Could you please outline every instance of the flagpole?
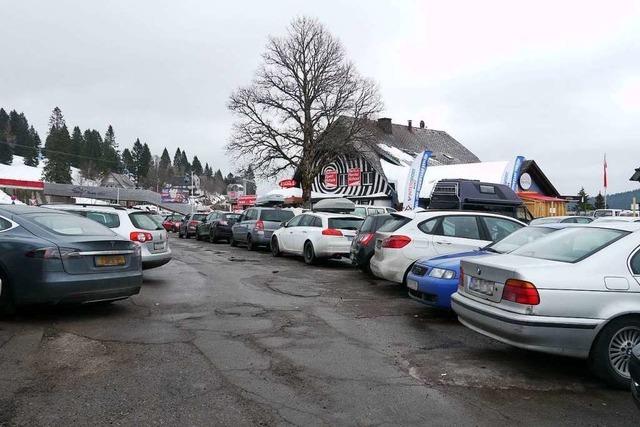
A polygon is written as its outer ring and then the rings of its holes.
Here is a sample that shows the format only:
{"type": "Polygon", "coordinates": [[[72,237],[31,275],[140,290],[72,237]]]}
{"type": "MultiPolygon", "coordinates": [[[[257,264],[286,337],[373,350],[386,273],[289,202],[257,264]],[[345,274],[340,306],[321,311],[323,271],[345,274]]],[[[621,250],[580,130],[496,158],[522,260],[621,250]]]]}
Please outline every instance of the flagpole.
{"type": "Polygon", "coordinates": [[[607,209],[607,189],[608,185],[607,168],[608,167],[606,157],[606,153],[604,153],[604,161],[603,165],[604,179],[604,208],[607,209]]]}

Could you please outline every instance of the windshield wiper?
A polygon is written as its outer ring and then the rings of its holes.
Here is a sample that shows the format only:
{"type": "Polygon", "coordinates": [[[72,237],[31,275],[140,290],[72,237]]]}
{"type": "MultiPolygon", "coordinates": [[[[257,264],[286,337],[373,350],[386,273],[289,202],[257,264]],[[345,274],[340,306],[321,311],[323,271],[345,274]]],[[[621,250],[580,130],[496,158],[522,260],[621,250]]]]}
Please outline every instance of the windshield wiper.
{"type": "Polygon", "coordinates": [[[487,247],[481,248],[483,251],[487,251],[492,253],[501,254],[501,252],[496,250],[489,246],[485,246],[487,247]]]}

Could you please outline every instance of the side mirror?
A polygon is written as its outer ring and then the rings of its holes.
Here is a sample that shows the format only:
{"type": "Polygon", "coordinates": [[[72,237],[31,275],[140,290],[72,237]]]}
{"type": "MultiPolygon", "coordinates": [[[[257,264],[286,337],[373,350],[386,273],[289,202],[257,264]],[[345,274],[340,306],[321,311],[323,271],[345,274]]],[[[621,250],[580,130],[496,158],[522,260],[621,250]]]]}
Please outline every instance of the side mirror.
{"type": "Polygon", "coordinates": [[[287,227],[287,221],[283,221],[280,223],[280,227],[285,228],[287,227]]]}

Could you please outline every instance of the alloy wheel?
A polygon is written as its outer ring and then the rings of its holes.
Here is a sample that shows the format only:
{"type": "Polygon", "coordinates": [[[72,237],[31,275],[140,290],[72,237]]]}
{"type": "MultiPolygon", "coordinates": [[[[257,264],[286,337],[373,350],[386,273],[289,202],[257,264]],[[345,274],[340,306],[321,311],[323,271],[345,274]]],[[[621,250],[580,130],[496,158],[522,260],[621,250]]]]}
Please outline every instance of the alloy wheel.
{"type": "Polygon", "coordinates": [[[626,378],[630,378],[629,369],[629,362],[631,351],[636,345],[640,344],[640,328],[633,326],[627,326],[617,331],[613,336],[609,344],[608,350],[611,367],[620,375],[626,378]]]}

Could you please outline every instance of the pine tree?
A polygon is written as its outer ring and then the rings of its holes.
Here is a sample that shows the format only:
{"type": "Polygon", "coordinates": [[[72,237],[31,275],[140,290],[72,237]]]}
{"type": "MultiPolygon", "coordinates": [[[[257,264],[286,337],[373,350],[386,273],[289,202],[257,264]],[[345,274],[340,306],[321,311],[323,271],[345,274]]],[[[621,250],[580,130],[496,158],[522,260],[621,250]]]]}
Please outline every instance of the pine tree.
{"type": "Polygon", "coordinates": [[[182,153],[180,149],[181,148],[177,148],[173,158],[173,167],[174,169],[177,174],[181,174],[183,172],[182,170],[182,166],[181,162],[182,158],[182,153]]]}
{"type": "Polygon", "coordinates": [[[147,143],[146,142],[143,146],[142,159],[142,168],[141,172],[143,177],[147,177],[152,166],[154,162],[154,160],[147,143]]]}
{"type": "Polygon", "coordinates": [[[594,208],[597,209],[605,209],[605,202],[604,197],[601,192],[599,192],[594,201],[594,208]]]}
{"type": "Polygon", "coordinates": [[[171,159],[167,149],[165,147],[160,158],[159,168],[162,170],[168,170],[171,166],[171,159]]]}
{"type": "Polygon", "coordinates": [[[29,129],[28,121],[23,113],[18,114],[14,109],[9,114],[9,123],[11,130],[11,132],[15,138],[14,142],[13,155],[23,157],[28,153],[33,144],[33,143],[29,129]]]}
{"type": "Polygon", "coordinates": [[[122,155],[122,159],[124,167],[126,173],[131,177],[134,175],[135,171],[135,163],[132,156],[131,151],[127,148],[126,147],[123,151],[122,155]]]}
{"type": "Polygon", "coordinates": [[[122,168],[122,163],[117,144],[113,127],[109,125],[102,143],[102,155],[100,165],[100,169],[102,173],[107,173],[111,171],[118,173],[120,173],[122,168]]]}
{"type": "Polygon", "coordinates": [[[589,199],[590,197],[586,192],[583,186],[578,193],[579,202],[578,202],[577,206],[579,213],[580,211],[587,212],[588,210],[592,210],[593,206],[589,203],[589,199]]]}
{"type": "Polygon", "coordinates": [[[144,146],[137,138],[133,145],[132,154],[133,162],[135,170],[133,174],[136,181],[139,185],[142,184],[148,173],[151,165],[152,157],[148,146],[145,142],[144,146]]]}
{"type": "Polygon", "coordinates": [[[103,144],[102,137],[98,131],[94,129],[94,130],[87,129],[84,133],[85,149],[83,153],[83,157],[81,163],[81,170],[84,177],[90,179],[96,179],[101,172],[103,164],[102,160],[103,152],[103,144]]]}
{"type": "Polygon", "coordinates": [[[222,194],[226,191],[226,183],[220,169],[219,168],[213,176],[214,185],[213,187],[215,192],[222,194]]]}
{"type": "Polygon", "coordinates": [[[43,179],[48,182],[61,183],[71,183],[70,156],[68,155],[71,145],[71,139],[61,111],[58,107],[55,107],[51,115],[49,122],[49,133],[45,142],[45,153],[47,160],[43,170],[43,179]]]}
{"type": "Polygon", "coordinates": [[[181,156],[180,165],[181,163],[181,168],[184,174],[186,175],[190,174],[191,170],[191,166],[188,160],[186,153],[186,151],[182,151],[181,156]]]}
{"type": "Polygon", "coordinates": [[[255,175],[253,169],[251,165],[249,165],[245,171],[244,174],[244,179],[246,187],[245,188],[245,194],[250,195],[254,195],[256,194],[256,190],[255,175]]]}
{"type": "Polygon", "coordinates": [[[13,142],[14,138],[11,132],[10,121],[9,116],[4,109],[0,108],[0,163],[10,165],[13,159],[13,142]]]}
{"type": "Polygon", "coordinates": [[[28,166],[34,166],[34,167],[39,165],[40,154],[41,140],[37,132],[33,126],[30,126],[29,131],[31,143],[31,147],[29,147],[25,153],[24,160],[24,164],[28,166]]]}
{"type": "Polygon", "coordinates": [[[77,125],[73,129],[71,139],[71,147],[70,151],[72,155],[71,158],[71,165],[77,168],[81,168],[84,162],[83,156],[86,151],[84,138],[80,129],[77,125]]]}
{"type": "Polygon", "coordinates": [[[204,175],[209,179],[211,179],[213,175],[213,173],[212,169],[207,162],[206,164],[205,162],[204,175]]]}
{"type": "Polygon", "coordinates": [[[195,157],[194,155],[191,168],[193,172],[196,176],[200,176],[203,175],[203,169],[201,163],[196,155],[195,157]]]}

